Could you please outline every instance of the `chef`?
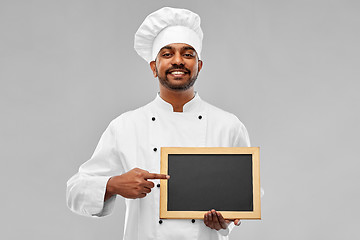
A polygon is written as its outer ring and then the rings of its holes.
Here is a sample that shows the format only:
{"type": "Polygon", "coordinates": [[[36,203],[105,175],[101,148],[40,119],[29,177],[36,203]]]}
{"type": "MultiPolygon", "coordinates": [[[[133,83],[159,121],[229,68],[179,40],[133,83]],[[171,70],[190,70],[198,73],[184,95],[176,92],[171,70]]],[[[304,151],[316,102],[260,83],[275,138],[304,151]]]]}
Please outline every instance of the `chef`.
{"type": "MultiPolygon", "coordinates": [[[[235,225],[239,225],[241,220],[230,221],[223,218],[221,213],[211,208],[204,216],[204,220],[184,219],[159,219],[160,179],[168,179],[172,176],[160,174],[160,147],[249,147],[250,143],[247,131],[245,127],[236,116],[211,105],[201,99],[198,93],[194,91],[194,84],[203,65],[201,55],[203,33],[200,27],[200,16],[188,10],[165,7],[146,17],[136,33],[134,47],[138,54],[149,63],[153,76],[159,80],[159,91],[154,100],[146,105],[135,110],[124,113],[112,121],[102,135],[98,144],[91,158],[80,167],[78,172],[67,181],[67,205],[73,211],[82,215],[99,217],[111,214],[116,197],[125,197],[126,209],[125,216],[124,239],[135,240],[183,240],[188,239],[201,240],[228,239],[229,234],[235,225]]],[[[227,184],[236,185],[236,181],[227,184]]]]}

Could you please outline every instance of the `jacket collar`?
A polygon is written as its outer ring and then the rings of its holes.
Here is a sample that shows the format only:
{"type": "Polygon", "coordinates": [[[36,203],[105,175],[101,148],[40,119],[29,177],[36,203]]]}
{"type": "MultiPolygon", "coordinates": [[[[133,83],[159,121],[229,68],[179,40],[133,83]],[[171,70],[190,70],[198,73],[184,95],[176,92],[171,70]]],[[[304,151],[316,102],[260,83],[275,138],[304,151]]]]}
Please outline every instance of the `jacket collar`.
{"type": "MultiPolygon", "coordinates": [[[[197,92],[195,92],[195,96],[188,102],[183,106],[183,113],[193,113],[201,111],[202,107],[202,101],[197,92]]],[[[160,109],[167,112],[173,112],[173,108],[171,104],[167,102],[160,97],[159,93],[158,92],[154,101],[153,100],[154,106],[158,109],[160,109]]]]}

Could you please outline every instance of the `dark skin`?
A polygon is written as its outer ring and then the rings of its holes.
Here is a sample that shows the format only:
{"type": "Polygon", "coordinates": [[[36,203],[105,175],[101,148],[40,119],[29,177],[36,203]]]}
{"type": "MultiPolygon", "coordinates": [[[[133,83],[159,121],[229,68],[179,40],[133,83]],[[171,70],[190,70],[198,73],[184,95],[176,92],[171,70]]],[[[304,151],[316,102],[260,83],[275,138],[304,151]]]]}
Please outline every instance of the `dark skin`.
{"type": "MultiPolygon", "coordinates": [[[[196,52],[190,45],[177,43],[175,44],[170,44],[160,50],[158,55],[155,61],[150,62],[150,67],[153,73],[154,77],[164,78],[167,77],[171,85],[178,86],[185,85],[189,80],[191,78],[195,77],[202,68],[203,62],[198,59],[196,52]],[[168,69],[174,68],[174,66],[182,66],[188,70],[179,70],[181,71],[185,71],[184,74],[177,74],[175,75],[170,73],[166,74],[168,69]]],[[[165,86],[159,82],[160,96],[161,98],[172,105],[174,112],[183,112],[183,106],[188,102],[194,97],[194,87],[192,86],[185,90],[178,90],[170,89],[165,86]]],[[[176,69],[172,69],[171,72],[176,72],[176,69]]]]}
{"type": "MultiPolygon", "coordinates": [[[[172,105],[174,112],[183,112],[183,106],[195,96],[194,87],[191,83],[195,82],[197,75],[202,68],[203,62],[199,60],[196,51],[190,45],[179,43],[167,45],[160,50],[155,61],[150,62],[150,67],[155,78],[159,78],[160,97],[164,100],[172,105]]],[[[108,200],[112,196],[117,194],[124,197],[133,199],[146,197],[147,194],[150,193],[155,184],[148,179],[170,179],[168,175],[152,173],[138,168],[135,168],[124,174],[110,178],[107,184],[104,200],[108,200]]],[[[215,230],[226,229],[232,220],[237,226],[241,223],[239,219],[234,220],[224,219],[220,212],[213,209],[204,214],[204,224],[208,227],[215,230]]]]}
{"type": "Polygon", "coordinates": [[[163,174],[150,173],[147,171],[137,168],[135,168],[121,175],[115,176],[110,178],[107,183],[105,196],[104,201],[108,200],[112,196],[117,194],[123,196],[124,198],[128,198],[132,199],[141,198],[145,197],[148,193],[150,193],[152,188],[154,187],[154,183],[151,181],[147,181],[150,179],[167,179],[171,178],[167,175],[163,174]]]}

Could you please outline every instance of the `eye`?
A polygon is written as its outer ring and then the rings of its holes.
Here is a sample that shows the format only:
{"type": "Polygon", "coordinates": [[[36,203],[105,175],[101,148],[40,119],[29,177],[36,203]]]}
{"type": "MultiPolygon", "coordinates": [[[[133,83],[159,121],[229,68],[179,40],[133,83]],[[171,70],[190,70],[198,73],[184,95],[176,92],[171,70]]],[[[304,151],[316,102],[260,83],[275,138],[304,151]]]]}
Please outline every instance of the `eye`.
{"type": "Polygon", "coordinates": [[[170,57],[171,55],[171,53],[163,53],[162,56],[165,57],[170,57]]]}
{"type": "Polygon", "coordinates": [[[188,58],[192,58],[195,57],[195,54],[191,53],[186,53],[185,52],[184,57],[188,58]]]}

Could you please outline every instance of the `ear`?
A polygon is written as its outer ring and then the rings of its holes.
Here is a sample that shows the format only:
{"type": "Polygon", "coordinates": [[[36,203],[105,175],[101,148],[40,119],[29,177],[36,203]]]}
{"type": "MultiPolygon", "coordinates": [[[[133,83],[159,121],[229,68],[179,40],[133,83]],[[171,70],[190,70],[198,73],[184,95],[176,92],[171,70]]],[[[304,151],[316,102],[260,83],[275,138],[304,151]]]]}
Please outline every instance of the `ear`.
{"type": "Polygon", "coordinates": [[[151,61],[150,63],[150,67],[153,73],[153,75],[156,79],[157,76],[156,69],[156,62],[155,61],[151,61]]]}
{"type": "Polygon", "coordinates": [[[201,68],[202,70],[203,62],[201,60],[198,60],[198,72],[200,72],[201,68]]]}

